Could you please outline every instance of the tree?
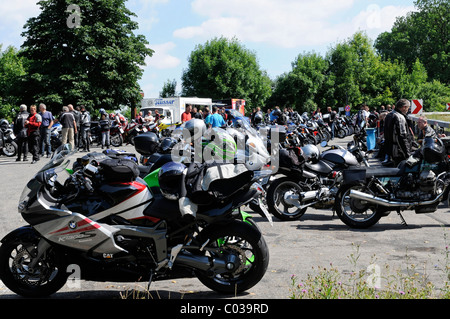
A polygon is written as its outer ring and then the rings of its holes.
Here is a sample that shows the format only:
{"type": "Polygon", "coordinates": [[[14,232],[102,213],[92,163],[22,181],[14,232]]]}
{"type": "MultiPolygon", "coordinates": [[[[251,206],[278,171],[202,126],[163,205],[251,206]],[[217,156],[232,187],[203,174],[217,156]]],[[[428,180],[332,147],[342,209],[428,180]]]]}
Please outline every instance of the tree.
{"type": "Polygon", "coordinates": [[[26,58],[29,72],[24,95],[29,104],[39,100],[51,106],[60,106],[64,104],[83,104],[90,108],[114,109],[122,105],[134,105],[141,99],[138,81],[142,76],[143,71],[141,67],[145,64],[145,58],[154,52],[146,46],[148,43],[144,36],[132,33],[137,29],[137,23],[130,18],[136,15],[125,7],[125,0],[43,0],[38,3],[42,12],[36,17],[30,18],[25,25],[23,35],[26,39],[22,46],[21,56],[26,58]],[[77,11],[66,11],[70,8],[79,8],[78,24],[73,24],[71,18],[77,11]]]}
{"type": "Polygon", "coordinates": [[[375,47],[383,58],[392,60],[397,59],[405,63],[410,71],[418,58],[424,65],[430,79],[435,79],[448,84],[450,84],[450,1],[446,0],[416,0],[415,5],[418,10],[417,12],[411,12],[404,17],[398,17],[390,32],[385,32],[379,35],[375,42],[375,47]]]}
{"type": "MultiPolygon", "coordinates": [[[[318,54],[313,52],[304,54],[300,54],[292,64],[292,70],[288,73],[286,73],[277,78],[275,87],[271,99],[272,103],[279,105],[281,107],[291,107],[296,110],[302,112],[306,111],[309,112],[313,110],[317,107],[318,102],[325,103],[325,99],[319,96],[319,92],[323,92],[327,90],[323,86],[330,87],[330,83],[328,82],[331,78],[326,73],[329,67],[328,61],[318,54]]],[[[323,107],[328,105],[318,105],[323,107]]]]}
{"type": "Polygon", "coordinates": [[[12,120],[14,114],[13,109],[21,102],[19,97],[22,78],[26,73],[23,58],[20,57],[16,48],[9,46],[2,52],[0,43],[0,118],[7,118],[8,120],[12,120]]]}
{"type": "Polygon", "coordinates": [[[164,84],[162,90],[159,95],[160,95],[160,98],[162,98],[176,96],[176,89],[177,83],[175,79],[171,80],[173,81],[167,80],[164,84]]]}
{"type": "Polygon", "coordinates": [[[236,38],[229,40],[223,37],[210,40],[203,45],[197,45],[194,51],[189,56],[187,69],[183,70],[182,79],[182,95],[189,96],[208,97],[214,99],[241,98],[246,100],[246,110],[263,105],[271,93],[271,81],[265,72],[261,70],[255,54],[247,49],[236,38]]]}

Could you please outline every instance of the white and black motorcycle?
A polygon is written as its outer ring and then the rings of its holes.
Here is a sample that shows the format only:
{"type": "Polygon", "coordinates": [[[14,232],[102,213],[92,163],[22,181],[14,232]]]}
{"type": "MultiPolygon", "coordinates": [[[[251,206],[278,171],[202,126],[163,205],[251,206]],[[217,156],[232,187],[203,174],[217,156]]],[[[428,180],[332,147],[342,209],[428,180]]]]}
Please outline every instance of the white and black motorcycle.
{"type": "Polygon", "coordinates": [[[67,270],[70,265],[78,265],[81,280],[127,282],[160,280],[195,276],[204,284],[215,291],[234,294],[246,290],[255,285],[262,279],[268,266],[269,254],[264,238],[258,228],[235,217],[234,212],[260,194],[258,188],[254,186],[255,174],[244,167],[218,167],[230,173],[228,178],[217,178],[217,166],[206,167],[198,172],[209,184],[193,193],[191,185],[196,176],[183,165],[173,162],[165,164],[159,171],[160,192],[154,193],[139,176],[139,171],[133,161],[111,158],[87,163],[80,159],[70,169],[68,160],[73,154],[68,145],[63,145],[47,164],[26,185],[19,202],[19,211],[28,225],[12,231],[1,240],[0,253],[0,278],[7,287],[19,295],[31,297],[44,296],[54,293],[63,287],[69,275],[67,270]],[[192,193],[201,199],[201,203],[190,199],[192,193]]]}

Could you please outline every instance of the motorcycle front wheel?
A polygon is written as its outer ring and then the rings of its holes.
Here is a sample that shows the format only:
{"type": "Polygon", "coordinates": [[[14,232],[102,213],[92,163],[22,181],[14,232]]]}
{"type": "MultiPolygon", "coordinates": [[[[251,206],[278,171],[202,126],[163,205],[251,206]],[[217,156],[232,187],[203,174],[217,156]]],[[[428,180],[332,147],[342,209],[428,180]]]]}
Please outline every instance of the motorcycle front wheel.
{"type": "MultiPolygon", "coordinates": [[[[299,197],[301,192],[305,192],[298,183],[286,177],[286,178],[283,177],[275,180],[271,183],[267,191],[267,203],[270,213],[276,217],[281,220],[288,221],[296,220],[302,217],[306,211],[306,208],[301,209],[292,203],[290,197],[295,196],[299,197]]],[[[296,200],[298,204],[302,204],[299,200],[296,200]]]]}
{"type": "Polygon", "coordinates": [[[123,138],[121,134],[114,134],[110,136],[110,144],[114,147],[120,147],[123,143],[123,138]]]}
{"type": "Polygon", "coordinates": [[[355,190],[365,192],[367,191],[363,185],[344,185],[339,191],[336,196],[336,212],[341,221],[351,228],[361,229],[368,228],[376,224],[382,216],[382,213],[378,210],[376,205],[368,203],[369,202],[363,200],[352,198],[349,195],[351,190],[355,190]]]}
{"type": "Polygon", "coordinates": [[[0,279],[10,290],[19,295],[26,297],[43,297],[51,295],[63,287],[67,280],[68,276],[62,261],[54,251],[50,249],[40,258],[33,268],[30,267],[30,263],[37,252],[38,240],[34,241],[23,241],[18,238],[12,238],[1,245],[0,250],[0,279]]]}
{"type": "Polygon", "coordinates": [[[231,294],[239,293],[249,289],[258,283],[264,275],[267,269],[269,261],[269,253],[267,245],[261,233],[257,228],[242,221],[235,221],[220,227],[214,227],[205,229],[200,235],[201,241],[209,239],[207,247],[204,251],[212,258],[216,258],[220,259],[226,257],[239,261],[234,263],[236,267],[224,273],[213,275],[209,273],[201,271],[196,271],[196,276],[204,285],[213,290],[220,293],[231,294]]]}
{"type": "Polygon", "coordinates": [[[18,147],[16,143],[13,141],[9,142],[6,142],[3,149],[2,150],[5,156],[6,155],[8,157],[12,157],[16,155],[18,147]]]}

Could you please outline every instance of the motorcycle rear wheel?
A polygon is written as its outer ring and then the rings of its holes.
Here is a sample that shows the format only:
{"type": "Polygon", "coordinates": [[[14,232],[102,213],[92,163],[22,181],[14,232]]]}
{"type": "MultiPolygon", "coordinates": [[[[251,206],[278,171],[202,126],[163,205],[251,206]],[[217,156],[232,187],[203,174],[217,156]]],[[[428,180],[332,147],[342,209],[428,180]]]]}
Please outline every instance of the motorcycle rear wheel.
{"type": "Polygon", "coordinates": [[[344,185],[339,191],[336,196],[336,212],[341,221],[351,228],[362,229],[369,228],[377,223],[383,215],[377,208],[376,205],[371,204],[362,200],[350,198],[349,195],[351,190],[366,191],[363,185],[344,185]]]}
{"type": "MultiPolygon", "coordinates": [[[[235,255],[240,260],[240,266],[226,273],[213,275],[200,271],[196,271],[196,276],[204,285],[213,290],[220,293],[231,294],[239,293],[249,289],[258,283],[264,275],[267,269],[269,261],[269,253],[267,245],[261,233],[257,228],[242,221],[235,221],[220,227],[213,227],[201,233],[201,241],[209,239],[208,248],[220,248],[221,253],[227,253],[235,255]]],[[[213,258],[221,258],[220,254],[208,253],[213,258]]]]}
{"type": "Polygon", "coordinates": [[[307,208],[300,209],[294,205],[290,204],[285,201],[285,196],[286,192],[290,191],[295,193],[299,195],[303,190],[298,183],[287,177],[283,177],[275,180],[271,183],[267,191],[267,203],[270,213],[274,216],[281,220],[286,221],[298,220],[303,216],[307,209],[307,208]]]}
{"type": "Polygon", "coordinates": [[[48,296],[56,292],[63,287],[67,280],[68,275],[65,271],[65,266],[52,249],[48,250],[37,263],[33,269],[28,268],[30,263],[37,250],[38,240],[34,242],[24,241],[18,238],[12,238],[11,240],[4,242],[0,248],[0,279],[9,289],[19,295],[26,297],[43,297],[48,296]]]}

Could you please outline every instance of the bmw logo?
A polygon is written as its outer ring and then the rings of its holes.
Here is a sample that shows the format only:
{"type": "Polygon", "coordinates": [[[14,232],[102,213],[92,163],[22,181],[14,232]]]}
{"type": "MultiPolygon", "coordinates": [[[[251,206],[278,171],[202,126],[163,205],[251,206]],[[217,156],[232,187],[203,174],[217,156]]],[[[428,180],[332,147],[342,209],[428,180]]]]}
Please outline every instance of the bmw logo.
{"type": "Polygon", "coordinates": [[[77,223],[74,221],[70,221],[69,223],[69,227],[70,229],[74,229],[77,228],[77,223]]]}

